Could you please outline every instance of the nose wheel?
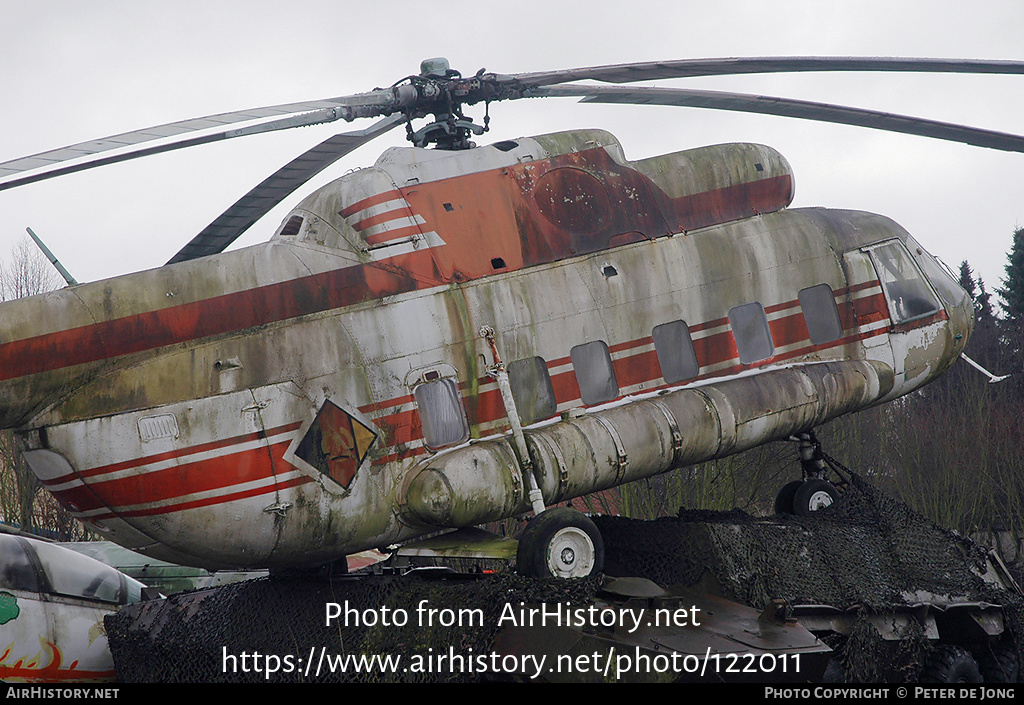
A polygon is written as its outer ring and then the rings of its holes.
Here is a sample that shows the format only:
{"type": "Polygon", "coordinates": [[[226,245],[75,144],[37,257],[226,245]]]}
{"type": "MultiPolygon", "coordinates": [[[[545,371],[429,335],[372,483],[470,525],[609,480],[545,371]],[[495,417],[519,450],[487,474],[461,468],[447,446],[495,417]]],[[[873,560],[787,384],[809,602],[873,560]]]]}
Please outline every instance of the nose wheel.
{"type": "Polygon", "coordinates": [[[823,452],[813,432],[798,434],[794,439],[800,441],[800,459],[805,479],[786,483],[776,496],[774,508],[776,514],[792,514],[804,516],[823,509],[833,504],[840,496],[839,489],[823,477],[827,469],[826,459],[830,460],[823,452]]]}
{"type": "Polygon", "coordinates": [[[536,515],[527,525],[519,539],[517,555],[517,569],[520,574],[536,577],[576,578],[587,577],[602,572],[604,565],[604,544],[599,531],[593,521],[578,511],[565,507],[555,507],[536,515]]]}

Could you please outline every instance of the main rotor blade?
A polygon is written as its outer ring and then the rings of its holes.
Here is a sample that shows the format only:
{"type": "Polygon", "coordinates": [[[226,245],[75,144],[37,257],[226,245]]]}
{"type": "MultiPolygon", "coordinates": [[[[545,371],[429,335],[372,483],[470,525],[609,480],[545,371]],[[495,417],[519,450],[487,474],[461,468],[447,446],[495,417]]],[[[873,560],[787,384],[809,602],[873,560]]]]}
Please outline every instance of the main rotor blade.
{"type": "Polygon", "coordinates": [[[70,173],[137,158],[242,136],[330,122],[343,118],[386,115],[392,112],[401,92],[379,89],[372,92],[323,100],[293,103],[231,112],[174,122],[68,146],[0,163],[0,191],[70,173]],[[151,147],[144,147],[114,155],[62,166],[66,162],[88,158],[107,151],[139,145],[155,140],[280,115],[290,116],[245,127],[230,129],[151,147]],[[28,171],[38,172],[18,178],[10,178],[28,171]]]}
{"type": "MultiPolygon", "coordinates": [[[[23,172],[50,168],[46,171],[0,182],[0,191],[6,189],[96,167],[160,153],[252,134],[334,121],[340,117],[336,105],[319,108],[312,112],[247,127],[223,131],[101,158],[77,164],[59,167],[62,163],[107,151],[189,132],[206,129],[221,124],[227,124],[265,117],[269,114],[278,114],[290,106],[283,106],[230,113],[182,121],[79,144],[0,163],[0,180],[23,172]]],[[[298,103],[293,105],[304,109],[325,104],[319,101],[314,103],[298,103]]]]}
{"type": "Polygon", "coordinates": [[[169,260],[167,264],[184,261],[222,252],[246,230],[290,194],[334,162],[404,121],[403,115],[394,115],[379,121],[367,129],[338,134],[319,144],[293,160],[251,190],[210,224],[169,260]]]}
{"type": "Polygon", "coordinates": [[[534,89],[528,94],[539,97],[580,97],[582,102],[657,105],[692,107],[757,113],[852,125],[964,143],[1006,151],[1024,152],[1024,137],[1016,135],[865,109],[765,96],[688,89],[594,86],[557,86],[534,89]]]}
{"type": "Polygon", "coordinates": [[[812,71],[889,71],[1024,74],[1023,61],[847,57],[758,57],[752,58],[699,59],[623,64],[519,74],[483,73],[469,79],[425,77],[416,82],[340,97],[222,113],[206,117],[180,121],[82,143],[0,163],[0,190],[104,165],[239,136],[337,120],[387,116],[399,111],[413,118],[451,108],[448,102],[471,104],[539,95],[538,88],[587,79],[616,83],[715,75],[812,71]],[[224,130],[150,147],[138,147],[147,142],[278,116],[287,116],[259,124],[224,130]],[[99,154],[116,149],[125,150],[119,154],[96,158],[99,154]]]}
{"type": "Polygon", "coordinates": [[[512,74],[506,77],[527,86],[546,86],[581,80],[594,80],[619,84],[641,81],[702,76],[827,71],[868,71],[950,73],[1024,74],[1024,62],[1005,60],[974,60],[878,57],[751,57],[746,58],[698,59],[621,64],[543,72],[512,74]]]}

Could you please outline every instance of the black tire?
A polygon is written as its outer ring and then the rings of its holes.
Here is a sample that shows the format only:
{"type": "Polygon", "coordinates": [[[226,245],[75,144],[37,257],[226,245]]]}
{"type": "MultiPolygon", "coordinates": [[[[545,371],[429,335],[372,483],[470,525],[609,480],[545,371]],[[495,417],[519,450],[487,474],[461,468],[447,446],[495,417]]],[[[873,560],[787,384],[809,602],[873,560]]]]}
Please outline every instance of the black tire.
{"type": "Polygon", "coordinates": [[[919,682],[928,683],[982,683],[982,677],[977,663],[971,654],[963,648],[947,644],[938,646],[932,653],[921,672],[919,682]]]}
{"type": "Polygon", "coordinates": [[[599,531],[593,521],[578,511],[564,507],[556,507],[547,510],[531,519],[519,539],[517,554],[517,570],[520,574],[535,577],[552,577],[569,578],[586,577],[600,573],[604,566],[604,543],[599,531]]]}
{"type": "Polygon", "coordinates": [[[800,516],[805,516],[825,508],[838,500],[839,496],[838,492],[832,484],[824,480],[818,479],[808,479],[802,483],[800,487],[796,489],[793,500],[793,513],[800,516]]]}
{"type": "Polygon", "coordinates": [[[982,653],[977,654],[977,661],[983,681],[987,683],[1016,683],[1020,674],[1020,659],[1015,645],[1011,642],[1002,642],[997,644],[991,649],[987,649],[982,653]]]}
{"type": "Polygon", "coordinates": [[[781,488],[776,497],[774,507],[775,514],[794,514],[793,506],[794,498],[797,491],[805,482],[801,480],[797,480],[788,483],[781,488]]]}

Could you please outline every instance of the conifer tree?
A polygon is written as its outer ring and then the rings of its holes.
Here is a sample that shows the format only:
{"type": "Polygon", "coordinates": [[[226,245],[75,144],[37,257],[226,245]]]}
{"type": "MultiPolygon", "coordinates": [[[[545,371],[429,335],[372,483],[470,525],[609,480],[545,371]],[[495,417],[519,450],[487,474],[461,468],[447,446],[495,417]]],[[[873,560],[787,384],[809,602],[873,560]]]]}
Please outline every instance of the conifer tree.
{"type": "Polygon", "coordinates": [[[1013,241],[1005,269],[1006,275],[1003,281],[1003,287],[997,291],[1002,301],[1001,337],[1016,371],[1021,372],[1024,368],[1021,363],[1024,356],[1024,228],[1018,228],[1013,234],[1013,241]]]}
{"type": "Polygon", "coordinates": [[[971,299],[977,301],[977,285],[973,274],[973,270],[965,259],[960,265],[959,284],[969,295],[971,299]]]}

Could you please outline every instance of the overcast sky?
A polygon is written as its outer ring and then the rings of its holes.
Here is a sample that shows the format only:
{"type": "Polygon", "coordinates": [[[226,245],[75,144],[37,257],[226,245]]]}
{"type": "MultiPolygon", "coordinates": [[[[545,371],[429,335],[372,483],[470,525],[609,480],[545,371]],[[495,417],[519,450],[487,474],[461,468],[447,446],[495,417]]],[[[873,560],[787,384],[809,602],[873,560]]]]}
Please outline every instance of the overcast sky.
{"type": "MultiPolygon", "coordinates": [[[[628,2],[403,2],[161,0],[0,2],[6,36],[0,47],[0,161],[160,123],[238,109],[363,92],[418,72],[420,59],[444,55],[465,75],[480,69],[508,73],[664,59],[781,55],[904,56],[1024,60],[1024,4],[1018,0],[857,1],[635,0],[628,2]]],[[[772,145],[790,160],[796,175],[796,206],[818,205],[866,210],[891,216],[954,268],[967,258],[993,291],[999,286],[1013,230],[1024,223],[1021,174],[1024,156],[928,139],[789,119],[680,108],[578,105],[572,98],[505,102],[491,107],[492,130],[480,143],[580,127],[601,127],[617,135],[631,159],[708,144],[744,140],[772,145]]],[[[79,281],[89,281],[161,265],[236,199],[291,158],[347,126],[334,124],[246,138],[93,170],[0,193],[0,259],[31,225],[79,281]]],[[[845,104],[1024,134],[1024,76],[853,74],[806,74],[692,79],[658,84],[737,91],[845,104]]],[[[289,209],[304,194],[351,169],[372,164],[383,148],[404,143],[404,131],[397,130],[348,156],[256,225],[235,246],[266,241],[289,209]]]]}

